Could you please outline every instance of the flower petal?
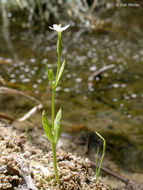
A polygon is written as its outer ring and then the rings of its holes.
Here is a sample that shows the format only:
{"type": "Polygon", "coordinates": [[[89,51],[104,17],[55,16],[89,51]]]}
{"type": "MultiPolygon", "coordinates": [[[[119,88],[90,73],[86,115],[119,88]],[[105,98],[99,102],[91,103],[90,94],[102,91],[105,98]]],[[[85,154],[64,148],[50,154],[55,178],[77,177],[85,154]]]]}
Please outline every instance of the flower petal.
{"type": "Polygon", "coordinates": [[[58,31],[56,32],[61,32],[62,30],[60,29],[62,29],[59,25],[55,24],[53,26],[54,30],[58,31]]]}
{"type": "Polygon", "coordinates": [[[48,26],[50,27],[49,28],[58,32],[61,32],[66,30],[70,25],[69,25],[62,27],[60,25],[54,24],[53,27],[48,26]]]}
{"type": "Polygon", "coordinates": [[[65,31],[68,27],[69,28],[70,25],[66,25],[68,26],[65,26],[61,28],[63,30],[61,31],[65,31]]]}
{"type": "Polygon", "coordinates": [[[53,30],[55,29],[50,26],[49,27],[49,28],[53,30]]]}

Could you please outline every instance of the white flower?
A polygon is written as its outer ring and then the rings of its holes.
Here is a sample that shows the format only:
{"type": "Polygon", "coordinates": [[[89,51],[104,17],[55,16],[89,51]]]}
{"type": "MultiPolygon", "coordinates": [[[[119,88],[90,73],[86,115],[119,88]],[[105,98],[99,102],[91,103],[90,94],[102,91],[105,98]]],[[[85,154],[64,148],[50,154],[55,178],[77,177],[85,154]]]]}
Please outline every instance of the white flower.
{"type": "Polygon", "coordinates": [[[50,27],[49,28],[58,32],[61,32],[66,30],[70,25],[67,25],[63,27],[59,26],[61,25],[54,24],[53,27],[48,26],[50,27]]]}

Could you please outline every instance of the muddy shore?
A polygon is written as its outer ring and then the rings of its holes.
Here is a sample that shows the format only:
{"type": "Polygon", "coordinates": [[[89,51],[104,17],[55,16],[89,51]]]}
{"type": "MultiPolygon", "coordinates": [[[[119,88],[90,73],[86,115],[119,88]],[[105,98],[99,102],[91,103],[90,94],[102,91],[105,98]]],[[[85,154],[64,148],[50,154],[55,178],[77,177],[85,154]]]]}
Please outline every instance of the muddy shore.
{"type": "Polygon", "coordinates": [[[2,190],[7,189],[5,190],[15,189],[22,190],[26,189],[37,190],[37,189],[44,190],[53,190],[57,189],[70,190],[76,190],[80,189],[87,190],[91,189],[102,190],[108,190],[110,189],[99,180],[96,184],[95,180],[95,173],[90,164],[87,158],[82,158],[76,154],[75,154],[61,150],[58,150],[57,155],[59,174],[61,180],[61,184],[62,185],[58,186],[55,180],[53,168],[52,157],[52,151],[47,152],[35,147],[28,142],[27,137],[23,134],[18,133],[13,127],[3,122],[0,122],[0,131],[1,129],[0,138],[0,189],[2,190]]]}

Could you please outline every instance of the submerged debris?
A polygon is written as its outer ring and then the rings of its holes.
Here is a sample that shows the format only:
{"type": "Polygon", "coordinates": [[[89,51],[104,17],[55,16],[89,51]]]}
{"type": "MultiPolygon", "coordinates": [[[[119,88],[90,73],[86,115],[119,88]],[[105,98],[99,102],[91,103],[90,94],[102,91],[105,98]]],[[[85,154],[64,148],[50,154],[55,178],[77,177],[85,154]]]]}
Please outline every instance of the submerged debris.
{"type": "Polygon", "coordinates": [[[95,184],[95,173],[91,167],[88,159],[84,159],[76,154],[68,153],[61,150],[57,152],[57,157],[58,163],[59,175],[61,180],[61,184],[59,187],[57,184],[54,175],[52,159],[52,152],[43,152],[42,150],[38,149],[30,144],[26,139],[25,135],[17,135],[13,128],[8,126],[9,127],[4,127],[0,121],[0,132],[1,130],[0,137],[0,190],[8,189],[21,190],[27,189],[38,190],[89,190],[91,189],[96,190],[108,190],[110,189],[99,181],[95,184]]]}

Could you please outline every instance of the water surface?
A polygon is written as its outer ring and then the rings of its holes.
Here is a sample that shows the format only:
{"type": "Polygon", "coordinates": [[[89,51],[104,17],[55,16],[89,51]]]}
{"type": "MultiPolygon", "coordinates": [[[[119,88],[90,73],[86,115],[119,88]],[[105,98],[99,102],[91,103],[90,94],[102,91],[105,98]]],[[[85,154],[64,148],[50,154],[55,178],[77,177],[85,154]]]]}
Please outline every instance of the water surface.
{"type": "MultiPolygon", "coordinates": [[[[65,131],[75,126],[83,126],[93,131],[97,131],[102,134],[106,138],[108,146],[107,147],[108,152],[118,156],[113,158],[120,161],[124,166],[126,165],[129,169],[142,170],[143,168],[143,90],[143,41],[142,28],[143,18],[140,13],[133,10],[126,11],[122,9],[118,16],[112,22],[112,26],[107,30],[100,32],[92,30],[80,29],[75,31],[74,28],[63,33],[63,54],[62,58],[66,60],[66,67],[61,85],[57,88],[56,103],[56,109],[62,107],[64,115],[63,122],[65,131]],[[88,88],[88,77],[99,69],[110,64],[114,64],[115,68],[105,72],[94,79],[92,92],[88,88]]],[[[48,115],[50,114],[51,104],[50,105],[51,95],[51,91],[49,86],[45,64],[54,69],[55,72],[57,62],[56,53],[56,45],[57,33],[49,30],[44,30],[36,32],[31,30],[13,28],[9,31],[10,35],[9,42],[7,45],[1,30],[0,35],[1,40],[0,57],[0,77],[6,81],[7,86],[13,88],[24,91],[28,94],[33,96],[42,102],[47,108],[48,115]]],[[[27,100],[22,100],[19,96],[15,98],[1,95],[1,112],[7,113],[17,118],[21,116],[34,105],[27,100]]],[[[40,112],[37,121],[41,124],[41,117],[40,112]]]]}

